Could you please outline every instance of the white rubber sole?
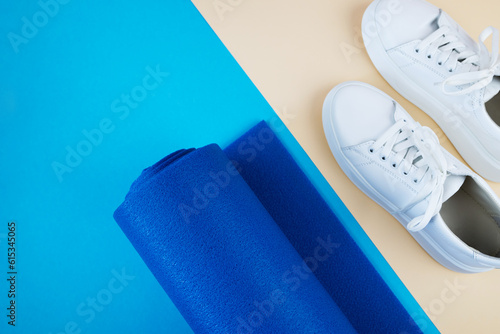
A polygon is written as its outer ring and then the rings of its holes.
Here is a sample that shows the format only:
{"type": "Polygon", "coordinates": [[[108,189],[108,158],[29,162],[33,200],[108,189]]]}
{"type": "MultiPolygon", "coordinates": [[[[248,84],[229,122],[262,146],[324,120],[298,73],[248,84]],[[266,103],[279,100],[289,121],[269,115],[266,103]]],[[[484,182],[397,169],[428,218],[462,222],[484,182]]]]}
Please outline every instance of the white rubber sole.
{"type": "MultiPolygon", "coordinates": [[[[394,216],[405,229],[408,223],[408,219],[400,215],[392,214],[398,209],[382,196],[371,186],[346,157],[341,149],[335,129],[332,122],[332,103],[337,93],[343,88],[350,85],[362,86],[374,90],[388,99],[394,100],[383,92],[365,83],[352,81],[340,84],[330,91],[325,100],[323,107],[322,118],[325,135],[330,148],[337,162],[343,171],[353,183],[369,197],[383,208],[394,216]]],[[[441,264],[451,270],[463,273],[478,273],[494,269],[490,267],[474,267],[460,261],[454,257],[445,250],[430,236],[425,231],[413,232],[409,232],[428,254],[441,264]]]]}
{"type": "MultiPolygon", "coordinates": [[[[475,136],[462,121],[458,118],[452,122],[446,121],[444,115],[455,114],[448,108],[411,80],[392,60],[387,53],[378,35],[370,37],[369,43],[365,43],[366,49],[370,58],[377,69],[387,82],[404,97],[426,113],[438,124],[450,140],[467,163],[479,174],[485,178],[495,182],[500,182],[500,162],[489,153],[475,136]]],[[[381,0],[376,0],[369,5],[364,14],[362,22],[362,31],[365,31],[370,23],[376,22],[375,19],[376,9],[381,0]]]]}

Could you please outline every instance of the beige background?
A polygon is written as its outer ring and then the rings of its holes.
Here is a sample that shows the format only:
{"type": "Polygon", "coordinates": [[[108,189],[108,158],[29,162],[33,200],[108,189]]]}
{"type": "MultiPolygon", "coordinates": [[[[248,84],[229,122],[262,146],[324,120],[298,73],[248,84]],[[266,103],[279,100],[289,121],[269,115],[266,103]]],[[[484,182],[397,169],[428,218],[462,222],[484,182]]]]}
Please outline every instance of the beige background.
{"type": "MultiPolygon", "coordinates": [[[[322,128],[321,118],[322,104],[326,95],[335,85],[348,80],[360,80],[378,87],[393,97],[406,108],[416,120],[436,131],[444,147],[458,157],[459,155],[437,125],[425,114],[394,91],[381,77],[371,63],[364,49],[360,33],[361,18],[370,0],[192,0],[199,10],[305,150],[428,315],[442,333],[500,333],[500,270],[470,275],[455,273],[441,266],[430,257],[395,219],[367,197],[353,185],[340,169],[329,150],[322,128]],[[456,283],[464,288],[454,292],[447,289],[449,283],[456,283]]],[[[431,0],[435,5],[445,10],[476,39],[481,31],[489,25],[500,27],[500,2],[496,0],[454,1],[450,0],[431,0]]],[[[495,191],[500,195],[500,184],[490,183],[495,191]]]]}

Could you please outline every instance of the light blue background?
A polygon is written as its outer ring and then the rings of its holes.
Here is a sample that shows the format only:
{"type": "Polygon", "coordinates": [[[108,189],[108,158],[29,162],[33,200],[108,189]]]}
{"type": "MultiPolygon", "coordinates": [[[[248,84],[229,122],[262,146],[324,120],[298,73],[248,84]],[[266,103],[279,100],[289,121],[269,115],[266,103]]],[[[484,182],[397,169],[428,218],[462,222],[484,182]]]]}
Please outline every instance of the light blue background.
{"type": "MultiPolygon", "coordinates": [[[[18,306],[15,332],[6,323],[5,311],[0,312],[0,332],[33,333],[137,333],[192,333],[187,325],[112,218],[112,214],[141,170],[174,150],[189,147],[199,147],[214,142],[224,147],[261,119],[272,120],[276,115],[191,3],[186,0],[150,1],[121,1],[114,4],[93,0],[81,1],[73,0],[59,6],[33,36],[18,46],[18,53],[9,40],[15,34],[22,36],[23,16],[33,23],[33,16],[42,20],[40,4],[35,1],[3,1],[0,5],[0,167],[0,304],[0,311],[7,306],[5,274],[7,270],[5,237],[8,220],[17,222],[18,306]],[[114,128],[102,138],[72,171],[59,178],[53,170],[54,161],[66,165],[67,146],[75,150],[86,138],[82,131],[95,129],[107,118],[114,128]],[[116,112],[123,94],[139,91],[148,70],[157,68],[170,74],[123,118],[123,112],[116,112]],[[76,309],[87,310],[87,298],[112,296],[112,300],[92,317],[80,315],[76,309]],[[119,288],[114,271],[134,276],[120,292],[109,293],[109,285],[119,288]],[[69,322],[77,323],[78,330],[64,331],[69,322]]],[[[357,225],[352,225],[351,232],[355,233],[364,248],[409,308],[422,312],[357,225]]],[[[325,196],[334,202],[338,200],[314,166],[287,131],[280,134],[325,196]]],[[[342,206],[339,215],[352,219],[342,206]]]]}

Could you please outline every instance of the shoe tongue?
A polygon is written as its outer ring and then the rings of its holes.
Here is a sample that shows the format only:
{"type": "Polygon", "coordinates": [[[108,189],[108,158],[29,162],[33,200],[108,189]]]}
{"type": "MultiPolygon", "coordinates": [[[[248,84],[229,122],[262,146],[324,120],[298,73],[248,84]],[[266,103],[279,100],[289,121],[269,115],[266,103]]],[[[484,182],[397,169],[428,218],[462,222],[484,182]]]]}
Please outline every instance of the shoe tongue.
{"type": "MultiPolygon", "coordinates": [[[[443,202],[447,200],[456,193],[465,182],[466,176],[462,175],[451,174],[446,177],[446,180],[443,186],[443,202]]],[[[394,115],[395,121],[404,118],[404,114],[398,105],[395,111],[394,115]]]]}
{"type": "Polygon", "coordinates": [[[500,92],[500,77],[496,76],[497,77],[494,77],[491,83],[487,86],[486,85],[484,96],[485,102],[488,102],[500,92]]]}
{"type": "Polygon", "coordinates": [[[465,175],[458,175],[450,174],[446,179],[445,184],[444,182],[443,202],[447,201],[447,200],[455,194],[461,187],[464,184],[466,177],[465,175]]]}
{"type": "Polygon", "coordinates": [[[439,28],[446,26],[450,27],[458,36],[463,43],[470,49],[475,50],[477,46],[476,47],[476,43],[459,24],[444,11],[440,10],[439,16],[437,20],[437,24],[439,28]]]}
{"type": "Polygon", "coordinates": [[[437,23],[439,27],[448,26],[454,29],[454,30],[458,30],[458,24],[445,12],[441,10],[440,9],[440,14],[438,18],[437,23]]]}
{"type": "Polygon", "coordinates": [[[438,11],[434,6],[432,6],[421,8],[413,12],[411,16],[406,18],[408,24],[412,27],[411,31],[407,31],[403,32],[407,35],[407,38],[411,38],[413,40],[417,39],[422,40],[431,34],[439,28],[438,21],[440,14],[440,10],[438,11]]]}
{"type": "Polygon", "coordinates": [[[400,105],[396,104],[395,103],[394,117],[394,121],[396,122],[400,120],[405,118],[405,114],[400,105]]]}

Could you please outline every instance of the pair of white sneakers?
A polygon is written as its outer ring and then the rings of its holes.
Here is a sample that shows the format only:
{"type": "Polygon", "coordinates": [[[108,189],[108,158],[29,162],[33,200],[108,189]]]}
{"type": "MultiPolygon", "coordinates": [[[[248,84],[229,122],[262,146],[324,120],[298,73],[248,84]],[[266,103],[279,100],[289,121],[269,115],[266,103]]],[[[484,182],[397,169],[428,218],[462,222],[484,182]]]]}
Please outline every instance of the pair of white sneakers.
{"type": "MultiPolygon", "coordinates": [[[[339,165],[351,180],[364,192],[393,215],[411,234],[430,255],[447,268],[460,272],[473,273],[500,268],[500,200],[484,180],[441,147],[437,137],[429,128],[421,126],[392,98],[370,85],[358,82],[348,82],[335,87],[328,95],[323,106],[323,125],[329,145],[339,165]]],[[[433,118],[443,130],[467,162],[481,175],[493,181],[500,182],[500,87],[499,32],[490,26],[481,34],[479,43],[475,43],[467,33],[443,11],[423,0],[375,0],[365,12],[362,24],[363,37],[369,56],[383,77],[401,94],[433,118]],[[493,37],[491,54],[484,44],[489,35],[493,37]]]]}

